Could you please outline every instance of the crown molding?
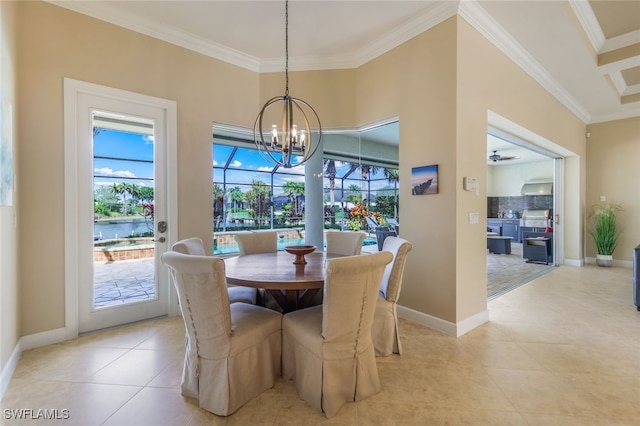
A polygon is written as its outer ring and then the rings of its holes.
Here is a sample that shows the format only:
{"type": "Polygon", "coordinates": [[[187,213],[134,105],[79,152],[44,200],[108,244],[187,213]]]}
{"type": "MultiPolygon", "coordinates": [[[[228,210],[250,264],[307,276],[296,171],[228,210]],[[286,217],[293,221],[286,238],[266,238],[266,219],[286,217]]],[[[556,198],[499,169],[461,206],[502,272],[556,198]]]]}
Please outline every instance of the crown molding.
{"type": "Polygon", "coordinates": [[[438,2],[429,7],[421,14],[407,23],[377,40],[373,41],[368,47],[364,49],[356,55],[356,60],[357,66],[361,66],[426,31],[432,28],[457,14],[459,1],[448,1],[446,2],[438,2]]]}
{"type": "Polygon", "coordinates": [[[598,53],[604,53],[626,47],[636,44],[640,43],[640,30],[636,30],[610,39],[607,39],[604,43],[600,52],[598,53]]]}
{"type": "Polygon", "coordinates": [[[617,72],[612,72],[609,76],[619,95],[622,96],[634,95],[640,93],[640,84],[637,84],[629,86],[624,79],[623,74],[619,71],[615,71],[617,72]]]}
{"type": "MultiPolygon", "coordinates": [[[[629,105],[629,109],[611,114],[607,114],[597,115],[593,116],[591,120],[586,124],[592,124],[619,120],[632,118],[636,118],[640,117],[640,108],[631,104],[626,104],[629,105]]],[[[622,108],[625,108],[624,104],[622,108]]]]}
{"type": "MultiPolygon", "coordinates": [[[[458,8],[458,1],[448,1],[435,3],[409,22],[373,41],[365,48],[353,55],[329,57],[289,57],[289,71],[304,71],[338,69],[350,69],[357,68],[393,49],[451,17],[456,15],[458,8]]],[[[273,58],[272,59],[262,60],[260,64],[260,72],[278,72],[283,70],[283,58],[273,58]]]]}
{"type": "Polygon", "coordinates": [[[590,121],[591,117],[581,104],[576,100],[517,42],[475,1],[469,1],[460,3],[458,14],[478,31],[524,71],[581,120],[586,123],[590,121]]]}
{"type": "Polygon", "coordinates": [[[52,0],[45,0],[46,2],[63,8],[143,34],[196,52],[255,72],[260,72],[260,61],[255,57],[219,44],[197,37],[192,34],[156,24],[142,18],[119,12],[109,6],[110,2],[95,2],[52,0]]]}
{"type": "Polygon", "coordinates": [[[584,0],[569,0],[569,3],[573,11],[583,28],[595,51],[600,53],[606,41],[604,34],[588,1],[584,0]]]}

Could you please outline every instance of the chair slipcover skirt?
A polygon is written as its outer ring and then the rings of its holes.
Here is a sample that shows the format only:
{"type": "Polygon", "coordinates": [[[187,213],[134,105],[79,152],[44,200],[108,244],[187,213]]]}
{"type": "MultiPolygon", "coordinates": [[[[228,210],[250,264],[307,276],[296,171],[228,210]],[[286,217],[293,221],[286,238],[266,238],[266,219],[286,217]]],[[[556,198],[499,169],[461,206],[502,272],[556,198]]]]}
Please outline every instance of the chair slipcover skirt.
{"type": "Polygon", "coordinates": [[[361,400],[379,392],[380,385],[371,333],[371,329],[380,281],[385,265],[391,261],[392,255],[386,251],[367,256],[355,256],[328,260],[325,284],[323,305],[291,312],[283,316],[283,378],[294,379],[297,392],[301,398],[325,413],[326,417],[333,417],[344,403],[361,400]]]}
{"type": "Polygon", "coordinates": [[[225,275],[224,262],[221,258],[206,256],[187,255],[172,251],[162,254],[162,262],[170,267],[178,295],[181,312],[187,332],[186,347],[181,387],[183,395],[198,399],[200,407],[221,416],[230,415],[248,401],[274,386],[276,377],[281,374],[281,314],[259,306],[242,303],[229,304],[225,275]]]}
{"type": "Polygon", "coordinates": [[[388,356],[394,354],[401,354],[402,350],[397,319],[397,302],[400,294],[407,255],[412,249],[412,244],[408,241],[399,237],[388,237],[384,240],[383,251],[392,253],[394,261],[386,266],[380,285],[379,295],[372,327],[372,335],[376,356],[388,356]]]}

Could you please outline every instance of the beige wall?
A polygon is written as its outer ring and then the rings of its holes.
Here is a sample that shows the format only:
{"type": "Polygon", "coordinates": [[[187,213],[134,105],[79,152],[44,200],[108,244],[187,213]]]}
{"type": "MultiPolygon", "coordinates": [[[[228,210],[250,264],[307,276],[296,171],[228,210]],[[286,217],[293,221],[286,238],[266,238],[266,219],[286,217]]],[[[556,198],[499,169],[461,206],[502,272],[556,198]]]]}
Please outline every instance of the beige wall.
{"type": "MultiPolygon", "coordinates": [[[[592,208],[599,200],[601,196],[605,196],[606,201],[623,205],[623,210],[620,215],[620,220],[623,233],[619,244],[614,253],[614,260],[631,261],[633,248],[640,244],[640,118],[628,119],[588,125],[587,130],[590,135],[587,141],[587,212],[586,216],[587,224],[590,225],[588,216],[592,208]]],[[[586,256],[593,259],[597,254],[591,236],[586,236],[586,256]]]]}
{"type": "MultiPolygon", "coordinates": [[[[13,206],[0,206],[0,371],[1,373],[18,341],[19,335],[19,318],[17,258],[17,232],[15,225],[18,201],[18,191],[13,196],[13,206]]],[[[13,131],[13,155],[16,162],[18,154],[15,142],[18,137],[18,131],[16,127],[16,109],[17,105],[16,96],[16,58],[15,31],[16,27],[15,16],[15,4],[11,2],[0,2],[0,100],[3,104],[0,108],[6,116],[1,118],[0,135],[9,133],[5,125],[9,123],[13,131]],[[10,108],[14,119],[10,122],[4,120],[8,120],[10,108]]],[[[18,172],[17,164],[14,164],[14,173],[18,172]]]]}
{"type": "MultiPolygon", "coordinates": [[[[487,113],[489,109],[576,153],[567,173],[573,199],[566,213],[577,222],[576,228],[565,232],[569,249],[583,255],[581,222],[584,202],[585,126],[461,18],[452,18],[358,69],[291,73],[291,92],[314,105],[327,128],[351,127],[395,116],[400,118],[401,229],[415,245],[407,264],[401,304],[434,317],[456,323],[486,309],[486,267],[484,226],[467,224],[469,212],[480,212],[481,225],[486,214],[486,145],[487,113]],[[438,163],[440,170],[440,194],[424,196],[410,196],[410,168],[438,163]],[[478,176],[482,188],[478,196],[461,190],[463,176],[478,176]]],[[[211,238],[211,125],[213,121],[251,127],[261,103],[270,97],[284,93],[281,73],[260,75],[139,34],[44,3],[20,2],[17,7],[20,82],[18,88],[19,180],[22,190],[18,236],[24,241],[37,242],[42,255],[33,257],[32,244],[21,247],[18,255],[20,284],[20,335],[27,335],[64,326],[63,134],[62,86],[63,76],[173,100],[178,104],[179,237],[194,235],[206,240],[211,238]]],[[[2,282],[3,297],[8,290],[2,282]]]]}
{"type": "MultiPolygon", "coordinates": [[[[486,309],[486,246],[485,235],[487,170],[486,157],[487,113],[492,111],[577,154],[579,160],[568,171],[578,195],[584,190],[584,180],[579,177],[584,158],[584,124],[566,109],[462,19],[452,18],[360,68],[358,72],[357,110],[359,123],[365,123],[396,115],[400,118],[400,218],[403,232],[409,232],[414,248],[408,260],[400,303],[414,310],[456,323],[486,309]],[[411,196],[409,182],[411,167],[439,164],[440,194],[426,196],[411,196]],[[464,175],[479,178],[481,189],[479,195],[461,190],[464,175]],[[468,219],[471,212],[480,213],[480,225],[470,225],[468,219]]],[[[580,227],[564,233],[577,259],[581,256],[580,227]]],[[[579,220],[581,207],[567,206],[567,214],[579,220]]]]}
{"type": "Polygon", "coordinates": [[[400,303],[406,307],[450,321],[455,321],[455,258],[455,160],[456,116],[455,111],[456,79],[455,18],[445,22],[405,43],[392,51],[368,63],[358,70],[357,110],[359,123],[367,123],[397,115],[400,121],[399,163],[400,167],[400,210],[401,236],[410,240],[414,247],[407,261],[400,303]],[[439,164],[440,194],[412,197],[410,181],[412,167],[439,164]]]}
{"type": "Polygon", "coordinates": [[[20,304],[23,309],[20,319],[21,334],[26,335],[64,326],[64,224],[63,105],[63,78],[67,77],[176,101],[178,108],[178,199],[180,207],[179,236],[196,236],[211,240],[211,137],[213,120],[244,125],[251,124],[259,104],[259,75],[155,39],[45,3],[37,2],[21,2],[18,6],[19,15],[18,48],[22,53],[18,66],[20,70],[19,93],[20,166],[29,172],[21,174],[19,181],[26,190],[21,203],[21,216],[19,232],[23,241],[37,242],[40,255],[34,256],[32,243],[24,246],[19,251],[21,284],[20,304]]]}
{"type": "MultiPolygon", "coordinates": [[[[477,312],[486,301],[486,274],[479,273],[486,270],[485,250],[486,246],[485,226],[469,225],[469,212],[481,212],[481,225],[486,217],[486,184],[487,180],[486,149],[487,113],[491,111],[574,153],[580,158],[584,158],[585,146],[585,125],[487,40],[479,35],[465,20],[458,18],[458,77],[457,169],[456,179],[457,199],[457,278],[458,303],[457,320],[461,320],[477,312]],[[479,195],[461,190],[463,176],[476,176],[480,178],[481,191],[479,195]]],[[[574,245],[579,238],[579,234],[565,229],[564,237],[574,245]]],[[[568,205],[566,215],[578,218],[581,211],[568,205]]],[[[584,191],[584,180],[579,182],[579,191],[584,191]]],[[[570,170],[571,174],[577,174],[580,170],[570,170]]]]}

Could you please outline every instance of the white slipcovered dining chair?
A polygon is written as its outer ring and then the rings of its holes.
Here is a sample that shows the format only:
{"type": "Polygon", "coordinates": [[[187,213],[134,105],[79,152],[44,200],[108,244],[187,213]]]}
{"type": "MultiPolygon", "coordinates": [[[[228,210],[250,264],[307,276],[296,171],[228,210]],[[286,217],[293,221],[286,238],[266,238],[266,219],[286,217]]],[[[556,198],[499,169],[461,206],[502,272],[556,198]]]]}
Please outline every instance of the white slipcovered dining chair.
{"type": "MultiPolygon", "coordinates": [[[[247,231],[234,234],[234,238],[238,245],[239,249],[240,255],[245,255],[263,253],[273,253],[277,252],[277,241],[278,237],[276,231],[247,231]]],[[[281,308],[270,292],[264,289],[257,290],[258,300],[258,304],[280,312],[282,312],[281,308]]]]}
{"type": "Polygon", "coordinates": [[[234,234],[234,238],[239,247],[240,256],[249,254],[277,252],[277,231],[258,231],[256,232],[242,232],[234,234]]]}
{"type": "Polygon", "coordinates": [[[300,397],[319,410],[323,411],[327,418],[333,417],[344,403],[362,400],[378,392],[380,385],[371,333],[380,280],[386,266],[394,257],[388,252],[379,252],[368,256],[351,256],[327,260],[326,267],[323,305],[304,309],[285,314],[283,318],[283,378],[294,380],[296,389],[300,397]]]}
{"type": "Polygon", "coordinates": [[[230,304],[226,288],[224,260],[211,256],[187,255],[174,251],[162,253],[161,260],[169,268],[179,297],[180,307],[187,332],[186,350],[180,390],[184,396],[197,398],[200,407],[220,416],[229,416],[250,400],[274,386],[276,377],[281,374],[281,314],[259,306],[242,303],[230,304]]]}
{"type": "Polygon", "coordinates": [[[387,356],[395,353],[400,355],[402,350],[400,340],[397,315],[397,302],[400,293],[407,254],[412,250],[412,244],[408,241],[399,237],[390,236],[385,239],[382,250],[393,254],[393,261],[386,266],[380,285],[376,309],[372,329],[372,335],[376,356],[387,356]]]}
{"type": "Polygon", "coordinates": [[[326,252],[332,254],[344,255],[346,256],[359,255],[361,252],[363,242],[366,236],[365,232],[355,231],[344,231],[328,230],[326,233],[326,252]]]}
{"type": "MultiPolygon", "coordinates": [[[[203,256],[207,255],[202,239],[193,236],[192,238],[184,239],[177,242],[172,245],[172,250],[185,254],[203,256]]],[[[227,288],[230,303],[243,303],[256,304],[257,300],[257,289],[243,286],[231,286],[227,288]]]]}

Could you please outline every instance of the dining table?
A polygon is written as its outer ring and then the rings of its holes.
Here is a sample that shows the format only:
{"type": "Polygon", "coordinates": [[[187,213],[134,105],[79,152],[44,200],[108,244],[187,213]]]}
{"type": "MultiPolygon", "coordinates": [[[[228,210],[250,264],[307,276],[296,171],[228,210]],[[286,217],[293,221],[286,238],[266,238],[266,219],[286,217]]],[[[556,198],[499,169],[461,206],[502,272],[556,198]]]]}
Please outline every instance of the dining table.
{"type": "Polygon", "coordinates": [[[272,295],[285,313],[311,306],[314,296],[323,288],[325,275],[325,262],[327,258],[341,257],[339,255],[318,251],[305,255],[306,264],[293,264],[297,256],[283,251],[242,255],[225,259],[225,269],[226,279],[229,284],[265,289],[272,295]]]}

